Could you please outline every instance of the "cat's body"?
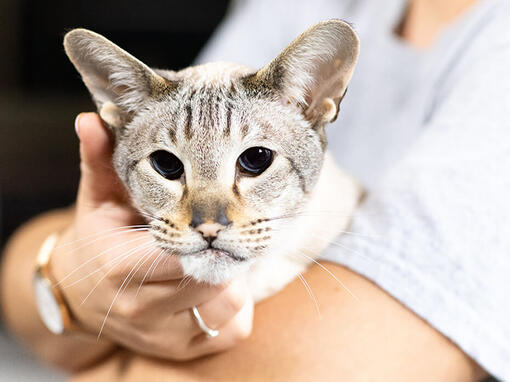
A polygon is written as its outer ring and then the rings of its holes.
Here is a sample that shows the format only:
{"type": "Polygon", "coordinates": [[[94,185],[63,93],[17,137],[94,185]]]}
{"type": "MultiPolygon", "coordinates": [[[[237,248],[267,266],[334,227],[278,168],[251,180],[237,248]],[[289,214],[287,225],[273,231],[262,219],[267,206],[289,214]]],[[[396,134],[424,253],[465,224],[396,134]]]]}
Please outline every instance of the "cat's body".
{"type": "Polygon", "coordinates": [[[298,38],[271,63],[258,71],[237,64],[213,63],[188,68],[178,72],[152,70],[101,36],[87,30],[75,30],[66,35],[65,48],[92,94],[102,118],[111,128],[115,136],[114,167],[130,193],[133,204],[145,216],[150,216],[151,231],[160,246],[179,256],[185,273],[200,281],[222,283],[246,271],[255,299],[261,299],[277,291],[303,270],[347,224],[359,197],[359,187],[350,177],[340,172],[326,152],[325,124],[335,119],[357,58],[358,40],[349,25],[336,19],[314,26],[298,38]]]}
{"type": "Polygon", "coordinates": [[[276,292],[305,270],[309,265],[348,225],[353,212],[362,194],[362,189],[354,179],[337,167],[331,155],[326,152],[321,174],[309,200],[300,216],[292,224],[292,229],[288,229],[285,236],[274,251],[261,259],[250,270],[248,277],[250,288],[256,301],[264,298],[276,292]]]}

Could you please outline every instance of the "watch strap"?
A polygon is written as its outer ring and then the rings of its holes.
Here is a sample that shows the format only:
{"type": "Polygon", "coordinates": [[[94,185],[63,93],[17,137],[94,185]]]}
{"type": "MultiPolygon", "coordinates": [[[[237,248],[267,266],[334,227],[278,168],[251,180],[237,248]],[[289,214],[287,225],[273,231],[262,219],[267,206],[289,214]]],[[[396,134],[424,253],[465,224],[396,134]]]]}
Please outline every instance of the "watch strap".
{"type": "Polygon", "coordinates": [[[66,332],[74,332],[77,328],[72,319],[71,312],[58,284],[51,275],[50,268],[50,260],[59,238],[59,233],[53,233],[45,239],[38,253],[36,261],[36,268],[34,278],[34,283],[35,281],[46,284],[47,290],[51,292],[56,302],[62,323],[62,325],[50,325],[43,319],[49,330],[56,334],[63,334],[66,332]]]}

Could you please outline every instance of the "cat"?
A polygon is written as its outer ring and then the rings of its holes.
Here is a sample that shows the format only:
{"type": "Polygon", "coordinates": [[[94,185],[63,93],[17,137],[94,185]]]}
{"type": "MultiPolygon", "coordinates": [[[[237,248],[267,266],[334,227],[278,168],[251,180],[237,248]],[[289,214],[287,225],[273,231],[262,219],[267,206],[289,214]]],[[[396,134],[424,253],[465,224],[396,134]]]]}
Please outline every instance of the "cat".
{"type": "Polygon", "coordinates": [[[150,219],[151,232],[160,247],[179,257],[185,274],[199,281],[212,284],[225,283],[245,271],[255,300],[260,300],[278,291],[307,267],[347,225],[361,194],[361,187],[354,179],[337,168],[326,148],[325,124],[335,120],[357,60],[360,42],[350,25],[340,20],[330,20],[314,25],[298,37],[273,60],[261,69],[256,70],[237,64],[218,62],[194,66],[178,71],[152,69],[99,34],[83,29],[76,29],[67,33],[64,40],[65,51],[80,74],[98,108],[99,114],[114,136],[113,166],[130,194],[133,206],[150,219]]]}

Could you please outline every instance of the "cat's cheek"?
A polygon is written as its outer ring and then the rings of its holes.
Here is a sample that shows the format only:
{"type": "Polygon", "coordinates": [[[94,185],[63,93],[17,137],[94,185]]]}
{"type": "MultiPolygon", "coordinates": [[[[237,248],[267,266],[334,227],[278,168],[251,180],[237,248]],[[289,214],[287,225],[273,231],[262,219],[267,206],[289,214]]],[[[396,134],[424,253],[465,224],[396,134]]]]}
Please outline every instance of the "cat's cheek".
{"type": "Polygon", "coordinates": [[[282,159],[274,162],[267,172],[260,177],[242,179],[239,183],[239,189],[246,206],[249,206],[251,210],[257,211],[257,214],[269,219],[279,216],[291,213],[303,203],[305,199],[299,177],[287,160],[282,159]]]}
{"type": "Polygon", "coordinates": [[[177,181],[170,181],[158,175],[147,161],[142,161],[131,173],[129,177],[129,189],[133,202],[137,208],[154,213],[157,211],[167,216],[169,212],[176,210],[176,205],[182,196],[183,190],[183,185],[177,181]]]}

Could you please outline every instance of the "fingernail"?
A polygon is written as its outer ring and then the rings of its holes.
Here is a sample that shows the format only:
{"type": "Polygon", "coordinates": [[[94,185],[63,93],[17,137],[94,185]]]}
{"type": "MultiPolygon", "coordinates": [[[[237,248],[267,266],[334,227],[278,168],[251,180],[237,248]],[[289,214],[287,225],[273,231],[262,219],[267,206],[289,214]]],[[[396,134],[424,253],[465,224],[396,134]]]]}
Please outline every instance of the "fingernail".
{"type": "Polygon", "coordinates": [[[75,125],[75,131],[79,139],[80,136],[79,135],[79,121],[81,117],[83,114],[84,113],[80,113],[80,115],[79,113],[75,120],[74,127],[75,125]]]}

